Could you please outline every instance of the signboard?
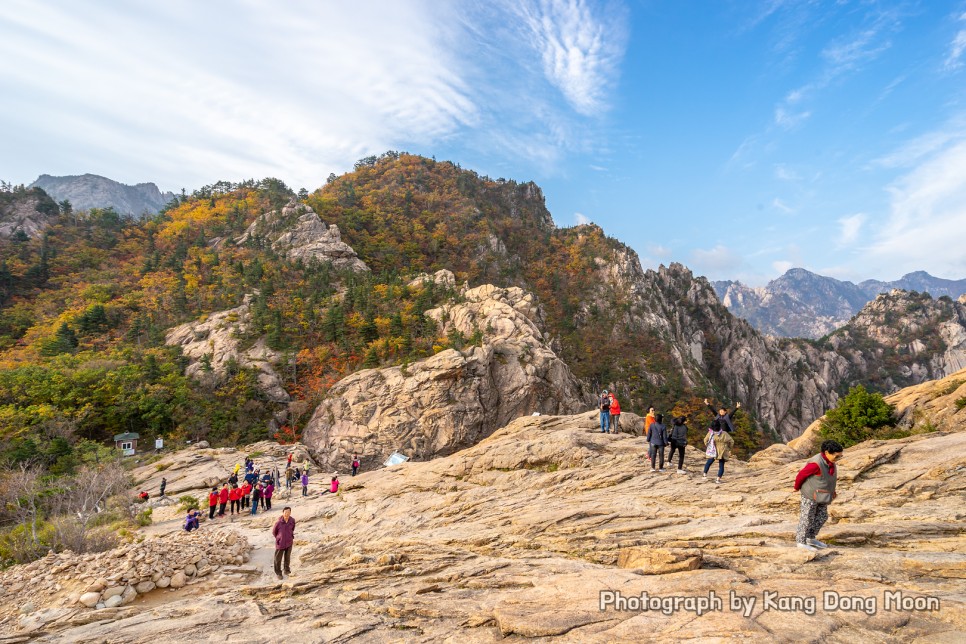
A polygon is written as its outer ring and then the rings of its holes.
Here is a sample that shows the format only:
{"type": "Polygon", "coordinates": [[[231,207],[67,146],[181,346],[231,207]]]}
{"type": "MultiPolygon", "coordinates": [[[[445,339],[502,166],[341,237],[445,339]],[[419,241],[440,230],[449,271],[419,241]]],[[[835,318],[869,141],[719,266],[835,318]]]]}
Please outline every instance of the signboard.
{"type": "Polygon", "coordinates": [[[163,439],[161,438],[156,438],[155,443],[155,450],[159,450],[163,449],[163,439]]]}

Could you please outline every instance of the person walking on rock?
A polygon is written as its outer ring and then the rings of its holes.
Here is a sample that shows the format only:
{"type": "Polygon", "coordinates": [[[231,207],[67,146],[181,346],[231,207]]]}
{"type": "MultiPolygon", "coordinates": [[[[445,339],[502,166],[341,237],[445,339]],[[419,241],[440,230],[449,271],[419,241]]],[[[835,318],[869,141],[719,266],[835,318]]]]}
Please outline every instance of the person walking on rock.
{"type": "Polygon", "coordinates": [[[730,456],[730,451],[734,441],[730,434],[722,429],[720,428],[710,428],[708,434],[704,439],[707,460],[704,469],[703,476],[707,479],[707,474],[712,464],[715,460],[719,460],[719,467],[717,477],[715,482],[720,483],[724,473],[725,466],[725,462],[730,456]]]}
{"type": "Polygon", "coordinates": [[[166,478],[163,477],[160,486],[159,494],[160,498],[165,496],[166,482],[166,478]]]}
{"type": "Polygon", "coordinates": [[[251,507],[251,515],[255,516],[257,513],[262,495],[262,486],[259,482],[255,487],[252,494],[251,507]]]}
{"type": "Polygon", "coordinates": [[[358,455],[354,454],[352,459],[351,466],[351,476],[356,476],[360,466],[360,461],[358,455]]]}
{"type": "Polygon", "coordinates": [[[673,463],[675,452],[679,454],[677,473],[684,475],[685,471],[683,467],[685,455],[685,449],[687,445],[687,428],[684,417],[674,417],[673,424],[669,436],[669,442],[671,447],[670,452],[668,457],[669,463],[673,463]]]}
{"type": "Polygon", "coordinates": [[[309,481],[309,476],[307,472],[303,472],[301,477],[302,491],[302,495],[303,497],[307,496],[307,493],[309,481]]]}
{"type": "Polygon", "coordinates": [[[665,448],[667,444],[667,431],[666,427],[663,423],[663,414],[657,414],[654,421],[648,429],[646,438],[649,444],[649,455],[652,472],[658,471],[663,472],[664,470],[665,448]],[[659,470],[655,470],[655,461],[659,458],[659,470]]]}
{"type": "Polygon", "coordinates": [[[236,485],[231,488],[229,492],[230,514],[234,515],[237,511],[240,515],[241,507],[240,509],[241,489],[236,485]]]}
{"type": "Polygon", "coordinates": [[[262,496],[263,504],[265,511],[271,510],[271,503],[275,487],[273,483],[270,482],[264,487],[262,496]]]}
{"type": "Polygon", "coordinates": [[[619,402],[613,391],[609,394],[610,404],[610,426],[613,434],[619,433],[620,427],[619,428],[621,410],[619,402]]]}
{"type": "Polygon", "coordinates": [[[836,464],[843,454],[845,448],[835,440],[826,440],[821,445],[821,452],[807,461],[796,477],[794,489],[801,492],[800,514],[796,537],[797,547],[813,551],[826,548],[829,546],[818,540],[817,535],[828,518],[828,505],[837,497],[836,488],[838,469],[836,464]]]}
{"type": "Polygon", "coordinates": [[[610,425],[610,402],[609,393],[605,388],[602,393],[599,399],[600,419],[601,433],[609,433],[610,425]]]}
{"type": "Polygon", "coordinates": [[[718,428],[731,434],[735,431],[733,421],[735,413],[740,409],[741,403],[737,402],[734,409],[729,413],[724,407],[720,407],[716,413],[708,399],[704,399],[704,402],[713,415],[713,419],[711,425],[712,429],[718,428]]]}
{"type": "Polygon", "coordinates": [[[276,550],[274,560],[274,571],[279,580],[283,580],[283,575],[291,575],[290,564],[291,552],[294,541],[295,521],[291,516],[291,507],[285,506],[281,515],[272,528],[272,533],[275,539],[276,550]]]}
{"type": "Polygon", "coordinates": [[[292,482],[295,478],[295,474],[293,468],[289,465],[285,472],[286,488],[289,492],[292,486],[292,482]]]}
{"type": "Polygon", "coordinates": [[[227,505],[229,500],[230,494],[229,488],[227,483],[225,483],[219,494],[219,509],[218,516],[224,516],[227,505]]]}
{"type": "Polygon", "coordinates": [[[219,498],[219,493],[216,487],[212,487],[211,491],[209,494],[209,520],[214,520],[216,511],[219,498]]]}

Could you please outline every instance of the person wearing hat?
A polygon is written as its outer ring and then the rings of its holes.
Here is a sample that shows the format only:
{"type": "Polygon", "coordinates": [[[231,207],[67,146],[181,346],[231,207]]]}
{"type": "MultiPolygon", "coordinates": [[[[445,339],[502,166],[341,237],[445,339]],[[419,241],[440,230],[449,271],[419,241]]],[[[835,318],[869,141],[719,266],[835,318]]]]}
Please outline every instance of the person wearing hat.
{"type": "Polygon", "coordinates": [[[610,433],[610,405],[611,407],[609,393],[605,388],[602,393],[599,399],[601,433],[610,433]]]}

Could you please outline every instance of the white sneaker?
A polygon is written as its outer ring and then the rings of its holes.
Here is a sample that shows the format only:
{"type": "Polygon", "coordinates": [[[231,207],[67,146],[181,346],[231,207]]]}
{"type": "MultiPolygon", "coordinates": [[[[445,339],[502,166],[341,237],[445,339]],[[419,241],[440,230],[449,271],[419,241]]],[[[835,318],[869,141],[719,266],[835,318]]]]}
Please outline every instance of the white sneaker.
{"type": "Polygon", "coordinates": [[[816,552],[819,550],[818,549],[806,543],[797,543],[797,547],[803,549],[807,550],[811,552],[816,552]]]}
{"type": "Polygon", "coordinates": [[[721,479],[720,477],[716,477],[716,481],[715,479],[716,484],[720,484],[721,483],[721,479]]]}
{"type": "Polygon", "coordinates": [[[682,474],[686,474],[686,471],[682,469],[678,469],[677,472],[677,473],[682,474]]]}
{"type": "Polygon", "coordinates": [[[661,472],[665,472],[665,469],[663,468],[661,468],[657,471],[661,472]]]}
{"type": "Polygon", "coordinates": [[[703,473],[703,478],[707,479],[707,473],[703,473]]]}
{"type": "Polygon", "coordinates": [[[656,472],[657,470],[655,468],[651,468],[651,472],[656,472]]]}
{"type": "Polygon", "coordinates": [[[806,542],[809,545],[821,549],[825,549],[829,547],[828,545],[816,539],[807,539],[806,542]]]}

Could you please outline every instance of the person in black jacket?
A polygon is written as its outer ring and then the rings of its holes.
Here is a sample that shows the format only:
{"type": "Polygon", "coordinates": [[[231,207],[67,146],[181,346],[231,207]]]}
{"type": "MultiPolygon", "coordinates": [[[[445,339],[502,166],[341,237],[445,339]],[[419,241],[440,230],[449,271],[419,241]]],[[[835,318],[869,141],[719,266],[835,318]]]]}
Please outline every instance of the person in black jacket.
{"type": "Polygon", "coordinates": [[[676,450],[679,454],[679,459],[677,471],[680,474],[685,473],[683,466],[687,441],[687,428],[684,417],[674,417],[673,424],[669,436],[669,442],[671,446],[670,454],[668,458],[669,463],[673,461],[676,450]]]}
{"type": "Polygon", "coordinates": [[[711,429],[717,430],[718,429],[726,431],[730,434],[734,432],[734,423],[733,425],[734,414],[741,408],[741,403],[737,402],[734,409],[729,414],[725,407],[720,407],[716,413],[714,407],[712,407],[708,399],[704,399],[704,402],[708,407],[714,417],[711,423],[711,429]]]}

